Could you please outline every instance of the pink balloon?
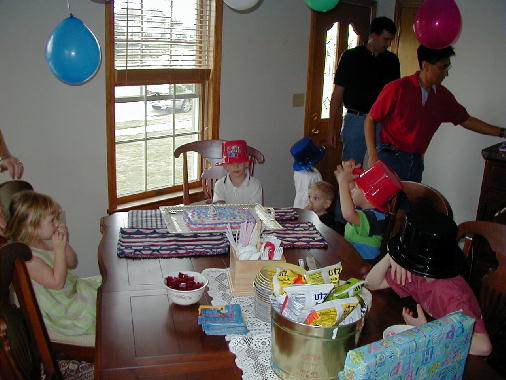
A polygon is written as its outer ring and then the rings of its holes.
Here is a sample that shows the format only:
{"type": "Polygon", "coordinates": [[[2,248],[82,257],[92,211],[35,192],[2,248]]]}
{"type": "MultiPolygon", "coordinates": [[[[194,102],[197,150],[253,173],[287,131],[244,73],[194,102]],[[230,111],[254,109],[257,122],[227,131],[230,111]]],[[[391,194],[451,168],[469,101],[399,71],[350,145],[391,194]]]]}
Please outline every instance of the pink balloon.
{"type": "Polygon", "coordinates": [[[458,7],[454,0],[426,0],[418,10],[415,19],[413,26],[416,37],[421,44],[429,48],[436,49],[442,49],[454,43],[458,38],[460,34],[462,25],[462,18],[458,7]]]}

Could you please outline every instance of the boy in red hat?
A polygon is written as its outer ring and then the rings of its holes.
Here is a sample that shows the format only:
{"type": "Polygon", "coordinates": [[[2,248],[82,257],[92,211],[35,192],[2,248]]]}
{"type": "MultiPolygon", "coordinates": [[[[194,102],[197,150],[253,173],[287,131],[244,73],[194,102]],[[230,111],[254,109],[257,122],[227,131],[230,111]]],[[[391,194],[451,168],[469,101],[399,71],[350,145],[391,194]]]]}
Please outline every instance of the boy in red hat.
{"type": "Polygon", "coordinates": [[[237,140],[233,141],[224,141],[222,147],[222,151],[223,161],[216,165],[223,165],[228,174],[216,182],[214,188],[213,203],[221,202],[232,204],[245,204],[256,203],[263,204],[263,195],[262,186],[259,180],[249,175],[248,167],[251,161],[248,157],[246,140],[237,140]]]}
{"type": "Polygon", "coordinates": [[[381,242],[385,228],[389,201],[400,191],[402,187],[398,178],[384,163],[380,161],[372,167],[363,172],[353,159],[338,165],[335,173],[338,183],[342,216],[346,221],[344,238],[350,242],[362,257],[367,260],[375,260],[380,253],[381,242]]]}
{"type": "Polygon", "coordinates": [[[479,304],[471,288],[459,273],[464,265],[464,255],[456,243],[457,227],[454,221],[446,215],[429,210],[419,210],[408,213],[404,220],[400,233],[389,240],[387,247],[389,252],[374,266],[366,277],[366,287],[372,290],[392,288],[401,298],[411,296],[417,303],[417,317],[409,308],[403,308],[402,315],[407,324],[418,326],[427,322],[425,312],[435,319],[440,318],[452,312],[460,310],[476,320],[469,353],[474,355],[488,356],[493,348],[486,330],[479,304]]]}

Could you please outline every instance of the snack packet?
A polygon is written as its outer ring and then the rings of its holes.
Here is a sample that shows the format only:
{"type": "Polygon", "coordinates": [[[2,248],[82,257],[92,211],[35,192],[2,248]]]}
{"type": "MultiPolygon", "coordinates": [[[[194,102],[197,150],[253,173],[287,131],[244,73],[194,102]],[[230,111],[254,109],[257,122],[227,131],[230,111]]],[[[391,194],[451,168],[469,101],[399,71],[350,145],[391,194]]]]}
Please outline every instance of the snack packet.
{"type": "Polygon", "coordinates": [[[341,323],[356,309],[359,302],[356,296],[344,299],[338,299],[321,303],[313,307],[312,310],[306,318],[304,323],[310,325],[326,327],[331,327],[335,325],[339,325],[341,323]]]}
{"type": "Polygon", "coordinates": [[[272,281],[273,292],[275,296],[283,294],[286,287],[291,285],[300,278],[298,274],[289,269],[282,269],[278,268],[275,275],[273,276],[272,281]]]}
{"type": "Polygon", "coordinates": [[[340,285],[334,288],[328,295],[325,301],[330,301],[336,299],[341,299],[355,296],[361,292],[362,286],[366,281],[354,278],[351,278],[345,281],[340,281],[340,285]]]}
{"type": "Polygon", "coordinates": [[[285,287],[285,299],[283,299],[279,312],[287,318],[295,322],[303,322],[304,319],[315,305],[323,302],[334,286],[331,284],[321,284],[317,285],[294,285],[285,287]]]}
{"type": "Polygon", "coordinates": [[[340,262],[339,263],[321,268],[313,270],[308,270],[305,274],[305,279],[308,284],[316,284],[331,283],[335,286],[339,286],[339,276],[342,270],[342,266],[340,262]]]}

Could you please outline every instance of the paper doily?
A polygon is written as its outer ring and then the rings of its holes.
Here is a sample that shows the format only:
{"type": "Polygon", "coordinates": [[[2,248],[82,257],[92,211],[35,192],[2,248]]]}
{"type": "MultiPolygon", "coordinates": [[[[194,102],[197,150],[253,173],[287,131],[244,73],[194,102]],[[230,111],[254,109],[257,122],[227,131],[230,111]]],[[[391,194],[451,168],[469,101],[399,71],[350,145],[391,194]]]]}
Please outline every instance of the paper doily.
{"type": "MultiPolygon", "coordinates": [[[[255,317],[254,308],[254,296],[231,296],[229,277],[229,269],[209,268],[202,272],[209,280],[208,286],[209,288],[208,293],[212,300],[212,305],[239,304],[246,318],[246,322],[249,332],[245,335],[226,335],[225,338],[229,345],[230,351],[237,356],[235,361],[238,368],[243,371],[243,380],[278,380],[280,379],[274,372],[271,367],[271,325],[255,317]]],[[[372,294],[364,287],[361,294],[369,310],[372,304],[372,294]]]]}
{"type": "Polygon", "coordinates": [[[272,371],[270,363],[271,357],[271,344],[270,323],[266,323],[255,317],[254,310],[254,296],[231,296],[228,274],[229,269],[208,268],[201,273],[209,279],[208,289],[208,293],[212,299],[212,305],[223,305],[236,303],[240,305],[243,312],[246,317],[246,322],[249,332],[245,335],[228,335],[224,337],[228,343],[230,351],[237,356],[235,360],[237,367],[243,371],[243,380],[279,380],[279,377],[272,371]]]}

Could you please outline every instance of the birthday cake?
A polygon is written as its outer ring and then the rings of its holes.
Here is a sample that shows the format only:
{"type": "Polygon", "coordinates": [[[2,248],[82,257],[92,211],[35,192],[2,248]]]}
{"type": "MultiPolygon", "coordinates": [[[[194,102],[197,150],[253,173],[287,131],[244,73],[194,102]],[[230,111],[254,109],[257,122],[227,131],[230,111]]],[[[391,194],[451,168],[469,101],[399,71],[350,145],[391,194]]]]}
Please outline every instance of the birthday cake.
{"type": "Polygon", "coordinates": [[[232,229],[238,229],[241,223],[246,221],[255,223],[255,218],[249,209],[234,207],[221,206],[219,207],[203,207],[186,209],[183,213],[183,218],[188,227],[192,230],[203,230],[226,229],[226,225],[230,225],[232,229]]]}

